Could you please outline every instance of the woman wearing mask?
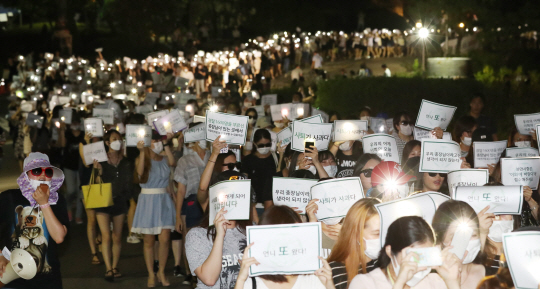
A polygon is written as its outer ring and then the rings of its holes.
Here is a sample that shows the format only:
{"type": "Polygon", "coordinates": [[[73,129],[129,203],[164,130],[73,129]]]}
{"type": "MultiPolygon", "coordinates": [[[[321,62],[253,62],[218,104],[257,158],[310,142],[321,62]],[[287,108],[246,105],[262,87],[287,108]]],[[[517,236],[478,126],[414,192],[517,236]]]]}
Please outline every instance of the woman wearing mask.
{"type": "Polygon", "coordinates": [[[473,117],[469,116],[463,116],[457,120],[454,126],[453,135],[453,140],[460,144],[461,153],[461,157],[467,157],[470,147],[472,144],[472,134],[477,127],[476,121],[473,117]]]}
{"type": "Polygon", "coordinates": [[[401,164],[404,165],[411,158],[415,157],[419,157],[421,154],[421,142],[417,140],[412,140],[408,142],[407,142],[403,149],[403,153],[401,159],[401,164]]]}
{"type": "Polygon", "coordinates": [[[380,216],[373,205],[380,203],[379,199],[370,198],[366,198],[356,202],[349,210],[345,218],[338,238],[328,259],[329,264],[332,269],[332,273],[335,286],[338,289],[346,289],[348,285],[357,274],[365,274],[372,271],[377,265],[377,261],[380,251],[380,216]]]}
{"type": "Polygon", "coordinates": [[[282,130],[288,126],[289,122],[288,118],[284,116],[282,120],[279,120],[273,121],[274,126],[272,129],[273,132],[278,133],[282,130]]]}
{"type": "Polygon", "coordinates": [[[378,165],[382,160],[375,154],[363,154],[358,160],[355,167],[354,171],[353,176],[359,176],[361,180],[362,186],[365,193],[366,191],[366,196],[370,196],[372,190],[371,177],[372,172],[374,167],[378,165]]]}
{"type": "Polygon", "coordinates": [[[97,177],[101,178],[103,183],[111,183],[113,196],[114,205],[110,207],[100,208],[95,209],[97,221],[102,235],[102,252],[107,271],[104,278],[111,283],[114,279],[122,277],[118,268],[118,264],[121,252],[121,244],[122,229],[125,216],[128,210],[127,204],[132,190],[134,165],[123,155],[123,141],[119,132],[115,130],[110,130],[104,135],[103,140],[108,149],[107,154],[109,160],[101,163],[94,160],[94,167],[97,171],[97,177]],[[112,221],[113,226],[112,233],[112,239],[110,225],[112,221]]]}
{"type": "Polygon", "coordinates": [[[319,153],[316,147],[305,148],[305,152],[296,152],[292,154],[288,175],[293,176],[297,170],[307,170],[311,172],[318,179],[322,179],[330,177],[319,160],[319,153]]]}
{"type": "Polygon", "coordinates": [[[167,134],[167,139],[162,141],[160,135],[153,130],[151,147],[144,147],[144,142],[140,141],[137,145],[140,153],[135,162],[134,179],[135,183],[139,183],[142,189],[138,201],[133,224],[131,231],[134,233],[139,233],[143,234],[144,250],[144,256],[147,269],[149,275],[147,285],[149,287],[156,287],[156,282],[153,267],[155,235],[158,235],[159,245],[159,269],[157,273],[158,282],[161,282],[163,286],[171,285],[165,276],[165,268],[169,250],[170,232],[175,229],[175,216],[176,214],[174,204],[166,190],[169,183],[170,167],[174,165],[174,158],[169,146],[173,134],[167,134]],[[166,156],[161,155],[165,147],[166,156]]]}
{"type": "Polygon", "coordinates": [[[394,129],[392,135],[395,137],[398,150],[399,158],[402,158],[404,148],[407,142],[413,140],[413,132],[414,122],[408,113],[408,112],[403,111],[396,114],[393,119],[393,125],[394,129]]]}
{"type": "Polygon", "coordinates": [[[533,141],[533,139],[531,135],[524,135],[520,134],[515,126],[514,126],[511,131],[509,135],[508,142],[508,147],[532,147],[533,141]]]}
{"type": "Polygon", "coordinates": [[[430,225],[420,217],[416,216],[409,216],[400,218],[393,222],[388,229],[384,245],[379,255],[377,268],[366,274],[360,274],[355,277],[350,284],[349,289],[403,289],[401,288],[429,289],[433,288],[438,289],[460,289],[459,276],[461,269],[461,262],[454,254],[449,252],[450,247],[442,250],[442,255],[443,265],[434,268],[438,274],[430,272],[432,268],[428,267],[418,267],[417,263],[413,261],[413,258],[418,258],[417,254],[413,252],[408,252],[408,249],[426,248],[435,246],[435,237],[430,225]]]}
{"type": "MultiPolygon", "coordinates": [[[[258,246],[252,242],[244,251],[244,256],[234,289],[254,289],[258,288],[269,289],[292,288],[332,289],[335,289],[332,279],[331,270],[326,260],[320,258],[324,267],[319,269],[313,274],[295,275],[265,275],[248,278],[250,266],[259,264],[255,257],[248,257],[248,250],[253,246],[258,246]]],[[[260,225],[274,225],[302,223],[300,216],[287,206],[274,206],[265,211],[262,217],[260,225]]]]}
{"type": "MultiPolygon", "coordinates": [[[[248,127],[247,134],[246,134],[250,139],[253,134],[256,129],[255,126],[257,122],[258,117],[258,113],[257,112],[254,108],[248,108],[246,111],[245,115],[249,117],[248,122],[248,127]]],[[[250,154],[252,152],[253,148],[253,142],[251,141],[246,141],[246,143],[244,147],[243,148],[243,155],[246,156],[250,154]]]]}
{"type": "Polygon", "coordinates": [[[255,132],[253,140],[253,149],[251,154],[245,157],[242,163],[242,172],[247,174],[252,181],[253,188],[257,197],[257,203],[263,203],[265,209],[273,205],[273,201],[271,191],[265,190],[265,186],[271,186],[272,182],[272,178],[276,171],[276,167],[278,160],[276,155],[271,152],[272,141],[271,140],[271,136],[268,130],[264,129],[260,129],[255,132]]]}
{"type": "Polygon", "coordinates": [[[481,240],[482,238],[481,225],[489,219],[490,215],[484,212],[480,212],[478,216],[471,206],[462,201],[448,200],[440,205],[435,214],[432,222],[437,241],[437,245],[441,245],[441,249],[448,250],[455,234],[462,226],[467,226],[472,229],[473,233],[469,241],[466,252],[460,263],[462,263],[461,278],[459,281],[462,289],[474,289],[486,274],[484,266],[474,263],[474,262],[482,248],[481,240]]]}
{"type": "Polygon", "coordinates": [[[340,142],[335,142],[329,151],[335,156],[338,170],[336,177],[337,178],[349,177],[353,176],[354,168],[358,159],[362,154],[361,146],[361,142],[352,140],[348,141],[340,142]]]}
{"type": "Polygon", "coordinates": [[[338,168],[337,163],[336,165],[336,160],[333,154],[328,151],[323,151],[318,154],[318,157],[319,161],[328,175],[329,178],[337,178],[338,168]]]}

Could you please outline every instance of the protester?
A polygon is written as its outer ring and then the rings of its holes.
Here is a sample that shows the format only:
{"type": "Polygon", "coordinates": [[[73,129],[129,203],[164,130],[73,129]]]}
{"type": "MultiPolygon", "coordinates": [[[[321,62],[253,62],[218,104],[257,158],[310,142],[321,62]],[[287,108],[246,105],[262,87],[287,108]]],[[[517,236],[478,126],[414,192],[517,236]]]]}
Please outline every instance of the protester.
{"type": "Polygon", "coordinates": [[[413,140],[413,131],[414,121],[412,121],[412,118],[407,112],[403,111],[396,114],[393,119],[393,131],[392,135],[395,137],[398,150],[399,158],[402,159],[403,155],[403,151],[405,146],[408,142],[413,140]]]}
{"type": "Polygon", "coordinates": [[[484,108],[485,100],[484,96],[481,94],[476,94],[471,97],[469,105],[470,107],[469,115],[474,117],[479,129],[485,129],[491,136],[494,141],[498,140],[496,123],[489,117],[482,114],[484,108]]]}
{"type": "Polygon", "coordinates": [[[358,158],[362,155],[361,144],[359,141],[350,140],[350,141],[339,142],[335,142],[330,149],[330,151],[335,157],[338,170],[336,178],[340,178],[353,176],[354,171],[358,158]]]}
{"type": "Polygon", "coordinates": [[[474,118],[470,116],[463,116],[456,121],[454,125],[453,134],[453,140],[460,144],[461,152],[461,157],[467,157],[468,153],[469,153],[469,149],[472,144],[472,133],[476,130],[477,126],[476,122],[474,118]]]}
{"type": "Polygon", "coordinates": [[[353,176],[357,176],[360,177],[361,183],[366,196],[370,196],[372,189],[371,177],[373,169],[382,161],[377,155],[373,154],[363,154],[358,160],[354,169],[353,176]]]}
{"type": "Polygon", "coordinates": [[[404,147],[401,159],[401,164],[404,165],[410,158],[417,157],[421,156],[421,142],[417,140],[412,140],[408,142],[407,142],[404,147]]]}

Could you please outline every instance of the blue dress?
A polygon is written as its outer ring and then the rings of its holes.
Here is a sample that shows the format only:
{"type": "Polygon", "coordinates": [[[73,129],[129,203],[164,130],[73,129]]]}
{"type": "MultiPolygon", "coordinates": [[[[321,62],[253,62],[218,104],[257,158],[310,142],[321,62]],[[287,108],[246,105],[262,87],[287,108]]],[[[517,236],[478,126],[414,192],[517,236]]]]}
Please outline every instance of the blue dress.
{"type": "Polygon", "coordinates": [[[142,189],[138,201],[131,232],[153,235],[159,235],[163,229],[170,229],[174,231],[176,219],[175,205],[166,190],[169,180],[171,170],[168,164],[167,156],[160,161],[151,160],[151,167],[149,174],[148,181],[140,185],[142,189]]]}

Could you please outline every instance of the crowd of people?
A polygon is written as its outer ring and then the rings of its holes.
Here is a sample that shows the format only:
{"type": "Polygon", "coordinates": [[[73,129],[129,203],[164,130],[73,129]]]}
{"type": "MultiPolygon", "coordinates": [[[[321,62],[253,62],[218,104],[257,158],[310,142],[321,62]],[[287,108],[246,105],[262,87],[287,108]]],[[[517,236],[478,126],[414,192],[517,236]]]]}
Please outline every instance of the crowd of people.
{"type": "MultiPolygon", "coordinates": [[[[110,282],[130,273],[121,271],[122,230],[126,222],[129,232],[127,243],[143,243],[143,255],[148,274],[147,287],[169,286],[167,262],[171,248],[174,256],[174,276],[183,278],[184,284],[196,283],[197,288],[305,288],[309,286],[319,288],[514,288],[502,250],[502,234],[517,230],[538,230],[540,194],[527,186],[523,191],[522,215],[495,215],[484,210],[478,213],[465,201],[449,200],[439,206],[431,221],[415,216],[401,217],[391,224],[385,239],[381,237],[381,221],[375,205],[425,192],[437,192],[451,197],[445,173],[420,172],[421,141],[413,139],[414,116],[407,112],[397,112],[385,132],[395,137],[401,164],[385,160],[378,154],[364,153],[362,139],[333,141],[324,152],[311,145],[301,152],[277,141],[277,134],[288,127],[294,119],[273,120],[270,105],[261,105],[262,96],[268,88],[268,79],[287,71],[284,64],[262,60],[278,53],[292,53],[283,46],[279,49],[202,53],[187,57],[163,55],[138,61],[128,58],[108,63],[99,50],[95,63],[77,57],[65,58],[47,53],[17,58],[7,82],[11,92],[8,118],[15,156],[22,172],[17,181],[19,188],[0,193],[0,247],[9,251],[18,248],[31,251],[38,265],[38,274],[31,280],[18,279],[7,285],[11,288],[62,288],[57,249],[69,232],[70,223],[82,224],[86,218],[88,244],[92,253],[87,262],[106,265],[104,279],[110,282]],[[311,275],[265,275],[249,278],[249,267],[259,263],[247,253],[253,244],[246,244],[246,227],[257,225],[290,224],[320,221],[322,230],[323,266],[311,275]],[[365,197],[353,204],[343,219],[333,225],[317,219],[318,199],[309,200],[305,214],[299,215],[295,208],[274,205],[272,182],[274,176],[318,180],[351,177],[359,177],[365,197]],[[127,147],[125,126],[150,124],[149,112],[178,110],[192,129],[209,111],[248,116],[246,140],[244,146],[230,145],[217,139],[185,142],[183,131],[163,135],[152,129],[150,145],[143,141],[127,147]],[[252,189],[249,220],[228,220],[223,209],[210,221],[209,188],[217,182],[250,178],[252,189]],[[113,205],[93,208],[85,207],[84,185],[110,183],[113,205]],[[441,248],[442,265],[432,269],[421,267],[411,259],[419,257],[407,249],[435,247],[441,248]],[[104,136],[91,135],[85,126],[85,119],[94,117],[94,109],[113,109],[114,121],[103,126],[104,136]],[[450,243],[463,219],[473,231],[466,254],[461,258],[452,253],[450,243]],[[85,160],[84,146],[100,142],[105,145],[107,160],[85,160]],[[389,193],[385,184],[390,181],[406,189],[402,194],[389,193]],[[98,246],[102,247],[102,256],[98,256],[98,246]]],[[[474,168],[473,143],[498,140],[500,132],[491,118],[482,113],[485,103],[483,95],[473,95],[468,113],[453,122],[452,139],[461,146],[461,169],[474,168]]],[[[387,40],[385,48],[367,45],[367,53],[375,57],[400,55],[404,50],[388,48],[401,45],[398,33],[380,32],[387,40]]],[[[352,39],[351,46],[362,35],[346,38],[336,33],[320,37],[318,56],[335,36],[339,41],[326,50],[333,58],[348,49],[339,50],[340,45],[352,39]]],[[[377,114],[366,106],[356,115],[342,116],[336,112],[321,112],[329,123],[339,120],[367,120],[370,125],[377,114]]],[[[535,135],[521,135],[515,127],[509,134],[507,147],[538,147],[535,135]]],[[[301,86],[291,102],[313,104],[316,97],[316,86],[309,86],[307,92],[301,86]]],[[[488,165],[490,186],[502,186],[501,166],[499,162],[488,165]]],[[[434,138],[443,139],[443,130],[438,127],[429,132],[434,138]]],[[[6,270],[8,256],[0,256],[0,274],[6,270]]],[[[370,31],[365,37],[378,37],[378,31],[370,31]]],[[[363,135],[374,134],[372,126],[363,135]]],[[[309,116],[306,110],[298,119],[309,116]]]]}

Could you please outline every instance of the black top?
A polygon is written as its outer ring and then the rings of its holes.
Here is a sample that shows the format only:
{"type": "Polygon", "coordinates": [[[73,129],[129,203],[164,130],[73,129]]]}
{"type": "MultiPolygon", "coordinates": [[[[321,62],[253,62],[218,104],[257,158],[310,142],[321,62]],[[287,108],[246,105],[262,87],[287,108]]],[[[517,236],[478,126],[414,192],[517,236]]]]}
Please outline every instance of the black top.
{"type": "Polygon", "coordinates": [[[121,197],[122,198],[129,199],[133,194],[133,188],[135,184],[133,182],[134,163],[127,158],[123,157],[116,167],[112,165],[107,162],[100,162],[102,169],[102,183],[111,183],[113,198],[121,197]]]}
{"type": "Polygon", "coordinates": [[[477,128],[482,128],[488,131],[491,135],[497,133],[497,127],[495,122],[489,117],[484,115],[480,115],[476,120],[477,124],[477,128]]]}
{"type": "MultiPolygon", "coordinates": [[[[346,289],[348,285],[348,275],[346,271],[345,265],[344,263],[332,261],[329,264],[332,270],[333,281],[336,289],[346,289]]],[[[377,259],[372,260],[366,264],[366,268],[367,274],[373,270],[378,267],[377,264],[377,259]]],[[[358,274],[363,274],[362,268],[359,268],[358,274]]]]}
{"type": "Polygon", "coordinates": [[[335,178],[340,178],[349,177],[353,176],[354,168],[359,157],[359,156],[354,154],[350,155],[346,155],[340,150],[339,149],[336,155],[336,162],[338,170],[337,171],[335,178]]]}
{"type": "MultiPolygon", "coordinates": [[[[27,280],[19,278],[11,282],[6,286],[9,288],[26,288],[55,289],[62,288],[62,283],[60,271],[60,263],[58,257],[58,245],[50,236],[42,213],[37,207],[33,209],[30,206],[30,202],[24,197],[19,189],[14,189],[0,193],[0,248],[8,247],[10,251],[17,248],[25,247],[24,249],[31,254],[38,263],[38,273],[33,279],[27,280]],[[35,244],[38,238],[44,238],[48,241],[40,245],[35,244]],[[19,241],[24,239],[27,246],[19,241]],[[40,219],[44,221],[42,225],[40,219]]],[[[60,193],[57,205],[51,205],[51,208],[56,217],[64,226],[69,227],[69,220],[67,212],[66,200],[60,193]]]]}
{"type": "Polygon", "coordinates": [[[265,190],[265,186],[272,185],[272,179],[276,171],[276,166],[275,161],[271,154],[268,158],[259,158],[254,154],[250,154],[243,159],[242,164],[242,172],[246,173],[251,180],[251,183],[256,195],[257,202],[262,202],[272,200],[272,195],[271,190],[265,190]]]}
{"type": "Polygon", "coordinates": [[[484,265],[486,273],[485,276],[495,275],[497,272],[499,268],[500,264],[499,265],[500,255],[495,255],[493,259],[492,258],[488,258],[489,263],[490,262],[489,266],[486,266],[484,265]]]}
{"type": "Polygon", "coordinates": [[[199,67],[196,67],[194,75],[194,78],[199,80],[206,79],[206,78],[208,74],[208,70],[204,65],[202,69],[199,69],[199,67]],[[206,74],[204,75],[203,75],[199,72],[202,72],[206,74]]]}
{"type": "Polygon", "coordinates": [[[79,149],[79,143],[85,144],[84,137],[84,132],[80,132],[79,136],[74,136],[71,130],[66,130],[65,133],[66,144],[64,148],[63,153],[62,167],[65,168],[76,171],[79,167],[80,158],[79,149]]]}

